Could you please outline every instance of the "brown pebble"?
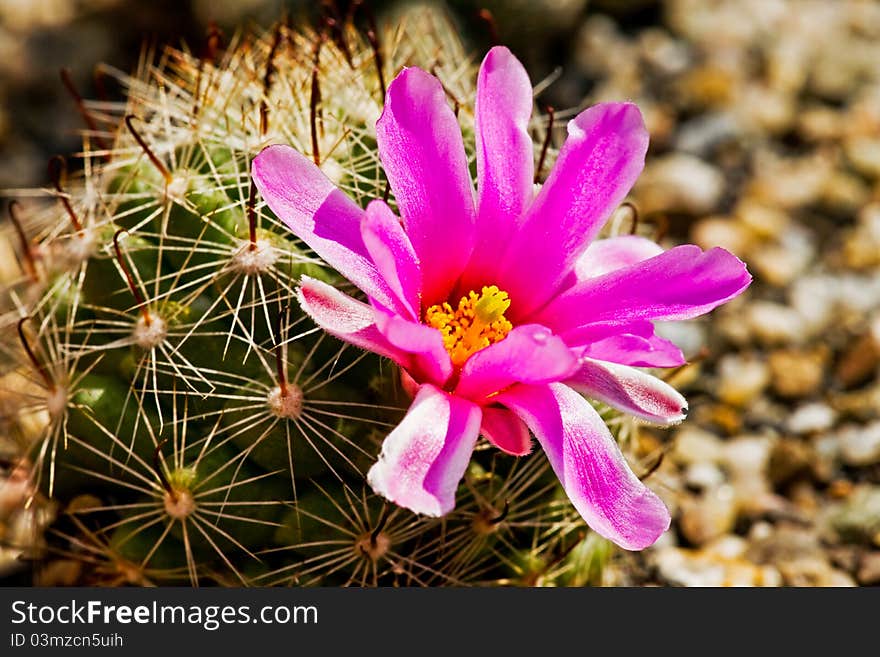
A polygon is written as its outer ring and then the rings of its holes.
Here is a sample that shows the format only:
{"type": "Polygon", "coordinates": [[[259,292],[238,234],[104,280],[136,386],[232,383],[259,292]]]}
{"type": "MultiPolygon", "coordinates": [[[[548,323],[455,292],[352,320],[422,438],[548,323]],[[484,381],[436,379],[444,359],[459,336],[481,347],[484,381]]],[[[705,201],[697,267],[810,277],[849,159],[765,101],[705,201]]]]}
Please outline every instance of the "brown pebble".
{"type": "Polygon", "coordinates": [[[860,584],[865,585],[873,585],[880,584],[880,551],[872,551],[862,555],[857,572],[857,578],[860,584]]]}
{"type": "Polygon", "coordinates": [[[826,560],[819,558],[804,558],[780,564],[778,566],[786,586],[801,587],[829,587],[856,586],[850,576],[840,570],[833,568],[826,560]]]}
{"type": "Polygon", "coordinates": [[[742,255],[746,253],[754,239],[754,235],[738,221],[731,217],[719,216],[711,216],[698,222],[691,230],[691,238],[693,242],[705,249],[720,246],[735,254],[742,255]]]}
{"type": "Polygon", "coordinates": [[[806,397],[818,391],[822,383],[825,366],[828,356],[828,349],[821,346],[810,350],[790,349],[783,349],[775,351],[769,356],[769,362],[772,378],[772,386],[776,393],[783,397],[790,398],[806,397]]]}
{"type": "Polygon", "coordinates": [[[726,434],[731,435],[738,433],[742,427],[742,412],[734,407],[724,404],[706,404],[695,410],[694,414],[694,419],[701,424],[709,424],[714,425],[723,430],[726,434]]]}
{"type": "Polygon", "coordinates": [[[681,506],[681,515],[679,519],[679,527],[684,537],[693,545],[702,545],[731,531],[734,525],[737,513],[736,501],[733,488],[725,485],[707,492],[701,497],[683,499],[681,506]]]}
{"type": "Polygon", "coordinates": [[[851,416],[855,419],[868,420],[875,418],[880,407],[880,386],[876,385],[866,390],[856,390],[851,392],[834,394],[829,397],[830,404],[834,410],[851,416]]]}
{"type": "Polygon", "coordinates": [[[853,491],[853,484],[848,480],[842,479],[838,479],[831,482],[828,488],[828,492],[833,498],[842,499],[849,497],[853,491]]]}
{"type": "Polygon", "coordinates": [[[862,558],[862,548],[850,545],[841,545],[828,548],[828,554],[833,565],[844,570],[851,573],[855,573],[858,569],[862,558]]]}
{"type": "Polygon", "coordinates": [[[777,487],[785,485],[800,477],[809,476],[814,456],[809,446],[798,440],[787,438],[783,438],[775,443],[770,453],[767,469],[768,478],[777,487]]]}
{"type": "Polygon", "coordinates": [[[834,372],[834,378],[846,388],[856,387],[866,382],[875,374],[880,363],[880,347],[872,334],[868,333],[855,340],[846,350],[840,358],[834,372]]]}

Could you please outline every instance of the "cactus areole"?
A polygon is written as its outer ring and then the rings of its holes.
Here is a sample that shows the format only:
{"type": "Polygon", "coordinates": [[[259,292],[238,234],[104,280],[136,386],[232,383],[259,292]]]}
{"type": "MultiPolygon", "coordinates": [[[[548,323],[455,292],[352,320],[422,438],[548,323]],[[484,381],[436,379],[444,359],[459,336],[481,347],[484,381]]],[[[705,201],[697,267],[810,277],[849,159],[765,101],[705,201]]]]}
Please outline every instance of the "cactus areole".
{"type": "Polygon", "coordinates": [[[654,423],[667,424],[683,420],[687,401],[670,386],[636,367],[673,367],[685,362],[680,349],[654,333],[653,320],[686,320],[705,313],[741,293],[751,280],[744,264],[727,251],[686,245],[666,250],[644,238],[632,236],[595,240],[600,228],[629,191],[643,167],[649,139],[639,109],[631,103],[601,103],[582,112],[568,124],[568,136],[545,183],[535,192],[533,145],[527,129],[532,109],[532,87],[522,64],[504,47],[489,51],[479,70],[475,111],[477,189],[475,194],[459,124],[439,80],[417,67],[406,68],[390,83],[383,112],[376,125],[379,155],[403,222],[383,200],[374,200],[363,210],[331,183],[311,160],[287,145],[270,145],[253,161],[253,178],[265,202],[298,237],[366,294],[369,303],[361,302],[318,280],[303,277],[298,294],[302,307],[321,327],[338,338],[392,359],[402,368],[415,396],[407,415],[387,437],[367,480],[378,494],[418,513],[439,517],[454,509],[456,491],[480,434],[507,454],[527,455],[533,432],[575,507],[592,529],[626,549],[637,550],[652,545],[671,522],[666,506],[630,470],[607,426],[582,394],[654,423]]]}

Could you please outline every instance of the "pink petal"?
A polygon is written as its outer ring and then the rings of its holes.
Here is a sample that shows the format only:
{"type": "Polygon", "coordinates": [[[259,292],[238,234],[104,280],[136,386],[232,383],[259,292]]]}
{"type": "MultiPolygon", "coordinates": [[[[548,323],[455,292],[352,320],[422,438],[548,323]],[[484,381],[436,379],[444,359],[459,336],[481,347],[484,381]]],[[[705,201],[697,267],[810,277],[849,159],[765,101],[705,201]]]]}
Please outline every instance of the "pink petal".
{"type": "Polygon", "coordinates": [[[442,85],[436,78],[417,68],[405,68],[389,86],[383,112],[376,126],[379,155],[393,192],[408,234],[422,267],[424,303],[429,305],[445,299],[470,257],[473,246],[475,213],[472,186],[459,124],[447,101],[442,85]]]}
{"type": "Polygon", "coordinates": [[[568,124],[568,137],[561,150],[553,170],[533,203],[504,256],[503,274],[497,284],[509,293],[515,318],[522,318],[552,297],[574,266],[575,262],[631,188],[643,167],[648,143],[648,135],[638,107],[629,103],[605,103],[588,108],[568,124]]]}
{"type": "Polygon", "coordinates": [[[590,404],[572,389],[562,384],[551,384],[547,386],[517,386],[498,396],[498,401],[514,410],[528,425],[541,444],[554,470],[573,504],[592,529],[625,549],[638,550],[648,547],[670,526],[670,515],[662,501],[634,475],[605,424],[590,404]]]}
{"type": "Polygon", "coordinates": [[[532,110],[532,87],[527,73],[522,65],[507,48],[498,46],[491,49],[484,59],[479,72],[475,105],[475,122],[477,165],[478,220],[476,226],[476,246],[465,279],[465,288],[469,289],[496,279],[500,247],[508,243],[509,238],[533,197],[534,157],[532,140],[528,132],[528,125],[532,110]]]}
{"type": "Polygon", "coordinates": [[[655,332],[652,322],[641,320],[623,324],[612,320],[602,322],[589,323],[582,326],[571,328],[566,328],[561,334],[566,343],[573,348],[578,348],[623,334],[633,334],[647,339],[655,332]]]}
{"type": "Polygon", "coordinates": [[[564,382],[588,397],[601,401],[621,411],[652,422],[665,425],[684,420],[687,404],[685,398],[669,385],[654,376],[628,366],[583,358],[579,370],[569,379],[564,382]]]}
{"type": "Polygon", "coordinates": [[[382,200],[374,200],[368,206],[361,224],[362,236],[367,249],[380,274],[402,305],[409,313],[410,319],[418,319],[420,312],[421,274],[419,262],[407,235],[399,221],[390,208],[382,200]]]}
{"type": "Polygon", "coordinates": [[[543,326],[531,324],[516,327],[503,339],[475,353],[465,362],[455,394],[478,402],[515,383],[542,384],[561,380],[577,370],[577,360],[563,341],[543,326]]]}
{"type": "Polygon", "coordinates": [[[531,437],[528,429],[518,416],[506,409],[489,407],[482,407],[482,415],[481,434],[491,443],[503,451],[514,456],[524,456],[531,452],[531,437]]]}
{"type": "Polygon", "coordinates": [[[664,249],[658,244],[648,239],[633,235],[627,235],[593,241],[587,249],[577,260],[575,264],[575,272],[578,280],[591,278],[620,269],[663,253],[664,249]]]}
{"type": "Polygon", "coordinates": [[[430,382],[442,387],[452,374],[453,369],[451,359],[443,344],[442,336],[437,329],[412,321],[400,316],[376,310],[374,314],[376,326],[389,343],[399,350],[412,355],[411,361],[407,368],[412,376],[420,382],[430,382]]]}
{"type": "Polygon", "coordinates": [[[367,294],[387,305],[393,305],[393,297],[371,261],[361,236],[360,227],[363,211],[328,179],[313,162],[289,146],[275,145],[265,148],[252,162],[252,175],[255,185],[271,210],[282,221],[319,256],[367,294]]]}
{"type": "Polygon", "coordinates": [[[369,471],[367,477],[369,483],[376,493],[397,504],[418,513],[435,517],[444,515],[454,508],[457,486],[465,472],[479,434],[481,415],[480,408],[469,402],[448,394],[430,385],[424,385],[419,391],[404,419],[384,440],[379,458],[369,471]]]}
{"type": "Polygon", "coordinates": [[[630,366],[667,368],[680,366],[686,363],[683,353],[675,344],[652,333],[648,338],[630,333],[622,333],[592,342],[577,350],[583,356],[630,366]]]}
{"type": "Polygon", "coordinates": [[[375,311],[371,306],[356,300],[325,283],[304,275],[297,293],[300,304],[305,312],[325,331],[344,341],[389,358],[402,365],[409,365],[410,355],[393,346],[377,328],[375,324],[375,311]]]}
{"type": "Polygon", "coordinates": [[[718,247],[702,253],[698,246],[684,245],[672,249],[652,258],[598,277],[584,280],[562,294],[541,310],[533,320],[551,327],[559,333],[567,334],[569,330],[588,325],[613,323],[628,324],[639,321],[689,319],[703,314],[736,296],[749,285],[751,278],[744,264],[732,254],[718,247]]]}

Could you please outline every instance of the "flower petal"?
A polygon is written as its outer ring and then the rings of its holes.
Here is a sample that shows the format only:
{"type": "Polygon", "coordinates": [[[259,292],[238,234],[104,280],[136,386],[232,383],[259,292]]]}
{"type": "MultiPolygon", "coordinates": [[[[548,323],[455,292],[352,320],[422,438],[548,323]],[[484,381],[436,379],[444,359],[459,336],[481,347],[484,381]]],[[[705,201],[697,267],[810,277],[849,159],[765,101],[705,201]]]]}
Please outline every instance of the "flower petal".
{"type": "Polygon", "coordinates": [[[643,237],[632,234],[593,241],[587,249],[578,259],[575,264],[575,272],[578,280],[596,277],[622,268],[661,254],[665,251],[659,244],[643,237]]]}
{"type": "Polygon", "coordinates": [[[506,244],[533,197],[534,159],[533,144],[527,129],[533,106],[531,82],[523,66],[506,47],[496,46],[489,51],[483,61],[479,72],[475,105],[475,121],[477,168],[477,208],[476,241],[473,254],[464,278],[465,290],[496,279],[499,249],[506,244]]]}
{"type": "Polygon", "coordinates": [[[397,504],[418,513],[435,517],[444,515],[454,508],[457,487],[466,470],[479,433],[481,416],[480,408],[470,402],[448,394],[430,385],[424,385],[419,390],[406,416],[384,441],[379,458],[369,471],[367,477],[369,483],[376,493],[397,504]]]}
{"type": "Polygon", "coordinates": [[[516,456],[524,456],[531,452],[531,437],[528,428],[515,414],[504,408],[482,407],[482,413],[481,434],[491,443],[506,453],[516,456]]]}
{"type": "Polygon", "coordinates": [[[583,357],[579,370],[570,378],[564,382],[588,397],[601,401],[621,411],[654,423],[667,425],[683,420],[688,406],[684,397],[668,384],[649,374],[631,367],[583,357]]]}
{"type": "Polygon", "coordinates": [[[592,529],[625,549],[639,550],[649,546],[670,526],[670,515],[662,501],[633,474],[607,427],[592,406],[576,392],[563,384],[551,384],[547,386],[515,386],[498,397],[499,402],[512,409],[527,423],[545,451],[552,466],[573,504],[592,529]]]}
{"type": "Polygon", "coordinates": [[[473,246],[475,213],[472,186],[459,124],[447,101],[445,92],[439,80],[418,68],[405,68],[389,86],[383,113],[376,125],[379,155],[409,236],[422,265],[424,302],[429,305],[445,299],[470,257],[473,246]]]}
{"type": "Polygon", "coordinates": [[[418,319],[420,312],[421,275],[419,263],[409,239],[399,221],[387,204],[380,200],[373,200],[368,206],[361,224],[362,238],[375,265],[389,287],[399,300],[401,305],[409,314],[411,319],[418,319]]]}
{"type": "Polygon", "coordinates": [[[559,334],[571,348],[578,348],[623,334],[632,334],[648,339],[654,332],[654,327],[651,322],[643,320],[622,324],[613,320],[602,322],[589,323],[583,326],[567,328],[559,334]]]}
{"type": "Polygon", "coordinates": [[[455,390],[456,394],[475,401],[482,401],[488,396],[516,383],[542,384],[561,380],[577,370],[577,360],[563,341],[543,326],[530,324],[516,327],[503,339],[473,354],[464,364],[459,382],[455,390]]]}
{"type": "Polygon", "coordinates": [[[437,329],[407,319],[403,317],[378,310],[374,310],[374,315],[377,327],[390,344],[396,348],[413,356],[408,367],[412,376],[421,382],[430,382],[442,387],[452,374],[453,369],[451,359],[444,346],[441,334],[437,329]]]}
{"type": "Polygon", "coordinates": [[[718,247],[702,253],[698,246],[684,245],[669,250],[657,256],[598,277],[584,280],[560,295],[538,313],[534,320],[553,328],[558,333],[593,324],[628,324],[639,321],[689,319],[703,314],[736,296],[749,285],[751,278],[744,264],[732,254],[718,247]]]}
{"type": "Polygon", "coordinates": [[[672,342],[654,334],[645,337],[631,333],[623,333],[592,342],[576,350],[583,356],[629,366],[666,368],[680,366],[687,362],[681,350],[672,342]]]}
{"type": "Polygon", "coordinates": [[[649,137],[638,108],[632,103],[605,103],[588,108],[568,124],[568,135],[550,175],[533,203],[504,256],[503,273],[497,284],[509,293],[514,305],[510,308],[516,318],[522,318],[552,297],[574,266],[575,262],[631,188],[643,167],[649,137]]]}
{"type": "Polygon", "coordinates": [[[252,162],[252,175],[255,185],[271,210],[282,221],[319,256],[367,294],[389,306],[393,305],[393,297],[371,261],[361,236],[360,225],[364,212],[329,180],[313,162],[288,145],[275,145],[265,148],[252,162]]]}
{"type": "Polygon", "coordinates": [[[371,306],[356,300],[325,283],[304,275],[297,293],[300,304],[305,312],[325,331],[346,342],[389,358],[402,365],[407,365],[411,361],[409,354],[393,346],[377,328],[375,322],[375,311],[371,306]]]}

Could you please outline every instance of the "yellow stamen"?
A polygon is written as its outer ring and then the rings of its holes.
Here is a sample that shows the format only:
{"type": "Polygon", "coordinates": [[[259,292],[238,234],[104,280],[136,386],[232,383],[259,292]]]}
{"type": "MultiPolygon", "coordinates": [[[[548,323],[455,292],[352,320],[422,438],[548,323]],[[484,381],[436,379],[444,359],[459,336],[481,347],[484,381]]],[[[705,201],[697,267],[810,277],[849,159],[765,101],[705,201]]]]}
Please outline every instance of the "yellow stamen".
{"type": "Polygon", "coordinates": [[[511,303],[507,293],[493,285],[483,287],[480,294],[471,291],[459,301],[457,309],[453,309],[449,303],[437,304],[428,308],[425,315],[425,323],[439,330],[442,334],[445,348],[449,353],[454,366],[461,366],[473,354],[505,338],[512,328],[511,323],[503,316],[511,303]]]}

